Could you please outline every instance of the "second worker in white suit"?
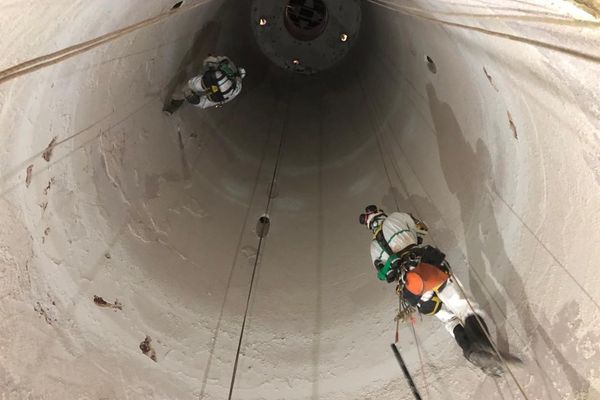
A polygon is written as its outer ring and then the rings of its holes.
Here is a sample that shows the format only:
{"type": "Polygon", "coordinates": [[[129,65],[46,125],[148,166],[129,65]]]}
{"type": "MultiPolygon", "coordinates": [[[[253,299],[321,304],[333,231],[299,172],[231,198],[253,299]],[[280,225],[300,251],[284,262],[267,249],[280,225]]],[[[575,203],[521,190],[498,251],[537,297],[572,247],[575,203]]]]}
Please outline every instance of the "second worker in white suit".
{"type": "Polygon", "coordinates": [[[170,101],[163,109],[168,115],[174,112],[186,102],[196,107],[204,109],[221,106],[231,101],[241,93],[242,87],[242,81],[246,74],[245,68],[237,67],[227,56],[216,56],[210,55],[203,61],[203,68],[200,74],[192,78],[172,97],[170,101]]]}
{"type": "Polygon", "coordinates": [[[447,330],[454,338],[463,351],[465,358],[489,375],[500,375],[503,371],[502,365],[486,335],[487,327],[483,319],[484,314],[473,300],[470,305],[462,295],[454,279],[450,277],[448,265],[445,260],[445,254],[438,249],[431,246],[423,246],[422,241],[428,230],[427,226],[420,220],[407,213],[395,212],[388,216],[374,205],[369,205],[359,217],[359,222],[367,227],[373,234],[370,249],[373,265],[376,269],[378,278],[389,283],[399,282],[398,289],[403,298],[423,315],[434,315],[443,322],[447,330]]]}

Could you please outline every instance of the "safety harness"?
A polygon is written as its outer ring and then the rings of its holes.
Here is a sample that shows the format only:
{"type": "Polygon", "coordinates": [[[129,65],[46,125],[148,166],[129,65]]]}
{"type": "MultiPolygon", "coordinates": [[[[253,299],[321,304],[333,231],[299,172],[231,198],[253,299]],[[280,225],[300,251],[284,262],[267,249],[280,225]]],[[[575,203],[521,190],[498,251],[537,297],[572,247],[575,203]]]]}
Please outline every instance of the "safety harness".
{"type": "Polygon", "coordinates": [[[388,258],[385,263],[383,267],[378,270],[378,279],[382,280],[386,280],[386,276],[388,272],[392,269],[392,265],[394,261],[400,258],[407,253],[416,246],[416,244],[412,244],[402,249],[399,253],[395,253],[391,248],[388,242],[385,238],[382,229],[382,224],[376,231],[373,238],[379,245],[388,256],[388,258]]]}
{"type": "Polygon", "coordinates": [[[231,66],[228,60],[222,60],[216,68],[211,68],[203,75],[202,80],[203,84],[207,89],[206,93],[205,93],[209,100],[216,103],[221,103],[226,100],[228,95],[236,90],[237,86],[237,77],[240,75],[231,66]],[[231,82],[231,86],[227,90],[223,91],[221,89],[221,81],[224,77],[231,82]],[[221,72],[222,75],[220,79],[217,76],[217,72],[221,72]]]}
{"type": "MultiPolygon", "coordinates": [[[[435,315],[441,308],[442,302],[438,295],[441,290],[445,287],[448,279],[448,274],[442,263],[440,267],[426,263],[418,262],[412,270],[405,272],[404,279],[400,279],[397,291],[400,297],[404,297],[407,301],[418,309],[421,314],[428,315],[435,315]],[[407,286],[406,277],[416,280],[420,279],[422,285],[420,291],[415,290],[411,291],[407,286]],[[431,298],[427,300],[421,300],[422,295],[428,291],[433,291],[431,298]]],[[[393,267],[392,266],[395,260],[403,258],[415,248],[418,244],[412,244],[406,247],[397,253],[393,252],[388,242],[385,238],[382,229],[383,223],[376,231],[373,238],[388,256],[384,266],[378,270],[378,279],[385,280],[388,273],[393,267]]]]}

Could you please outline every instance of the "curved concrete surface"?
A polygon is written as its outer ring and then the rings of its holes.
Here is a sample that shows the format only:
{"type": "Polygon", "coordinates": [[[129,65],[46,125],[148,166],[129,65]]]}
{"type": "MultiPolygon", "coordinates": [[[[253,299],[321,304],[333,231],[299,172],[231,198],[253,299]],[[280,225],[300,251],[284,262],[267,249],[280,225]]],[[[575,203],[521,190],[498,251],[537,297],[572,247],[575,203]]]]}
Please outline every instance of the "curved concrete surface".
{"type": "MultiPolygon", "coordinates": [[[[269,63],[253,41],[246,2],[214,0],[199,8],[179,12],[159,23],[62,62],[0,84],[0,168],[2,187],[0,211],[0,384],[5,399],[226,399],[257,244],[256,222],[266,209],[268,190],[282,137],[280,164],[270,210],[271,226],[261,251],[233,399],[398,399],[412,396],[388,347],[394,336],[395,295],[392,287],[377,281],[368,256],[369,233],[357,224],[357,215],[366,204],[376,202],[390,212],[397,208],[414,212],[431,225],[431,241],[444,249],[465,285],[488,312],[498,346],[519,355],[525,363],[513,371],[530,399],[600,399],[599,338],[600,181],[598,24],[568,1],[406,1],[395,11],[364,2],[360,42],[349,57],[334,69],[311,77],[290,74],[269,63]],[[250,71],[241,96],[226,107],[205,112],[187,106],[170,118],[159,112],[170,89],[196,69],[208,52],[227,54],[250,71]],[[148,335],[157,363],[143,354],[139,345],[148,335]],[[93,300],[94,295],[121,306],[115,309],[93,300]],[[42,153],[56,136],[52,152],[42,153]]],[[[156,0],[86,2],[58,0],[8,1],[1,6],[0,70],[167,11],[173,4],[156,0]]],[[[435,319],[424,318],[415,324],[423,361],[422,370],[410,326],[402,326],[400,347],[424,399],[521,399],[511,377],[495,381],[466,364],[452,338],[435,319]]]]}

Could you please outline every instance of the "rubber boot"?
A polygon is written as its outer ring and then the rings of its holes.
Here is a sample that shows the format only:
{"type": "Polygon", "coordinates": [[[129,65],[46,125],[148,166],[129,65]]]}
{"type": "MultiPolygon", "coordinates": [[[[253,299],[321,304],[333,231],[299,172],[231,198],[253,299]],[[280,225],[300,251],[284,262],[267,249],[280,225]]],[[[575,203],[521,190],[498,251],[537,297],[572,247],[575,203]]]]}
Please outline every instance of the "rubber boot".
{"type": "Polygon", "coordinates": [[[465,358],[480,369],[487,375],[495,377],[502,376],[504,372],[504,368],[501,361],[496,354],[491,353],[488,348],[482,347],[478,344],[471,345],[470,352],[464,352],[465,358]]]}
{"type": "Polygon", "coordinates": [[[163,108],[163,112],[168,115],[171,115],[175,112],[184,104],[185,100],[183,99],[171,99],[163,108]]]}
{"type": "Polygon", "coordinates": [[[485,333],[489,331],[483,319],[479,317],[479,322],[474,314],[466,318],[464,326],[458,325],[454,330],[455,338],[463,350],[463,354],[466,359],[485,373],[490,376],[501,376],[504,372],[503,364],[495,352],[485,333]]]}

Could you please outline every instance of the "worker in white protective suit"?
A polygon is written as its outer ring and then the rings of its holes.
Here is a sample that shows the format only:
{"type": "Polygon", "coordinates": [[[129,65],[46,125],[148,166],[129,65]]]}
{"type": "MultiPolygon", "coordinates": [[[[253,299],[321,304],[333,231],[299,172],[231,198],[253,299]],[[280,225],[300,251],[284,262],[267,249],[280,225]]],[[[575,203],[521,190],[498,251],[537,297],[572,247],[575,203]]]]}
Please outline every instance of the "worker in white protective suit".
{"type": "Polygon", "coordinates": [[[190,79],[185,86],[177,92],[163,110],[168,114],[172,114],[186,101],[195,106],[204,109],[213,107],[217,107],[229,102],[239,95],[242,89],[242,81],[246,74],[245,68],[237,67],[227,56],[214,56],[210,55],[204,60],[202,72],[198,75],[190,79]]]}
{"type": "Polygon", "coordinates": [[[488,329],[483,318],[483,312],[475,302],[469,302],[463,297],[454,277],[450,277],[449,267],[445,259],[445,254],[436,248],[422,245],[423,239],[427,234],[428,228],[424,222],[407,213],[395,212],[388,216],[375,205],[369,205],[359,217],[359,222],[372,231],[373,237],[370,248],[373,264],[377,271],[378,278],[389,283],[398,282],[397,291],[406,301],[424,315],[434,315],[445,324],[446,328],[461,348],[466,359],[489,375],[497,376],[502,374],[504,369],[487,336],[488,329]]]}

